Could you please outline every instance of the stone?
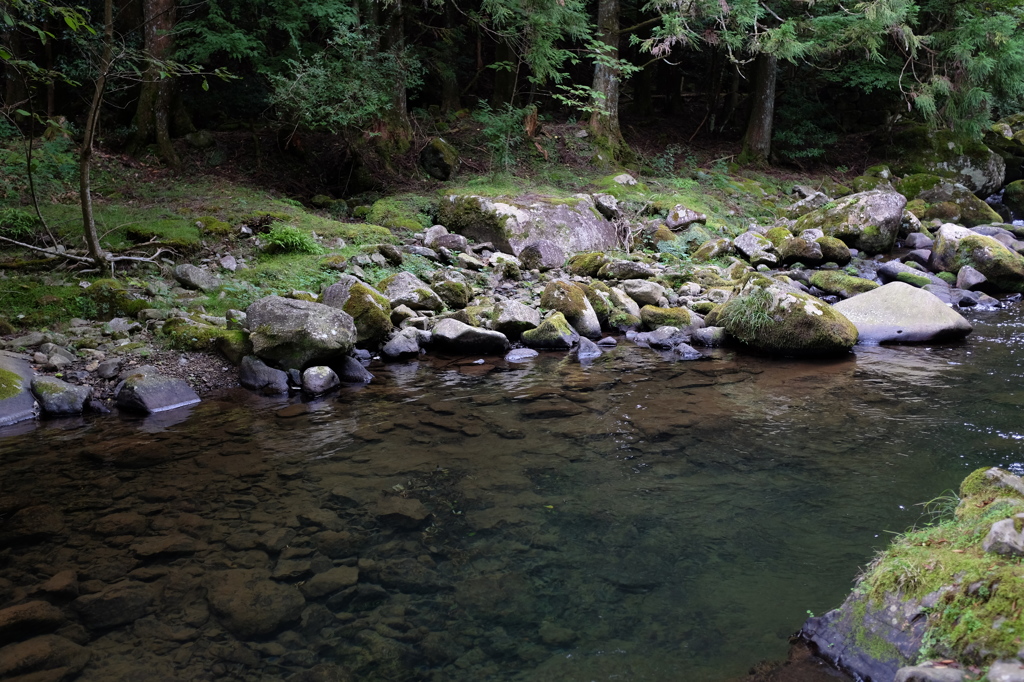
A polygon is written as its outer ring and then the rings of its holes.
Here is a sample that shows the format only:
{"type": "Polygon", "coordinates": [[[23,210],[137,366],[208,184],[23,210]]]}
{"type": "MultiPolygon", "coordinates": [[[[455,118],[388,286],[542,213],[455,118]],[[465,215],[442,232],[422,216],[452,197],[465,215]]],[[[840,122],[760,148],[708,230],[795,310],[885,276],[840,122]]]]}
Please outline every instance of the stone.
{"type": "Polygon", "coordinates": [[[956,340],[964,337],[972,331],[970,323],[933,294],[927,291],[902,282],[892,282],[874,290],[834,304],[833,308],[852,322],[858,331],[860,343],[876,344],[885,343],[915,343],[956,340]]]}
{"type": "Polygon", "coordinates": [[[823,207],[832,200],[821,191],[811,190],[800,199],[789,206],[786,210],[786,217],[795,220],[801,216],[823,207]]]}
{"type": "Polygon", "coordinates": [[[91,657],[89,650],[84,647],[58,635],[48,634],[0,648],[0,679],[14,678],[25,682],[46,681],[57,682],[62,679],[73,677],[87,665],[91,657]],[[59,676],[46,678],[37,673],[51,670],[60,672],[59,676]]]}
{"type": "Polygon", "coordinates": [[[346,299],[341,309],[352,317],[356,330],[356,344],[360,346],[370,346],[375,347],[385,342],[394,327],[392,320],[392,308],[389,300],[374,288],[361,282],[354,282],[349,286],[346,299]]]}
{"type": "Polygon", "coordinates": [[[1024,523],[1024,514],[1017,514],[1010,518],[994,522],[982,545],[984,551],[1002,555],[1017,556],[1024,556],[1024,531],[1018,531],[1016,527],[1024,523]]]}
{"type": "Polygon", "coordinates": [[[30,363],[12,353],[0,352],[0,427],[36,417],[36,402],[33,394],[29,389],[33,380],[33,373],[30,363]]]}
{"type": "Polygon", "coordinates": [[[648,279],[654,276],[654,272],[649,265],[635,261],[619,260],[614,260],[607,263],[600,268],[597,276],[602,279],[617,280],[640,279],[648,279]]]}
{"type": "Polygon", "coordinates": [[[899,190],[911,201],[919,218],[930,219],[939,218],[969,227],[1002,221],[997,212],[983,200],[978,198],[970,188],[964,184],[932,174],[919,174],[906,175],[899,183],[899,190]]]}
{"type": "Polygon", "coordinates": [[[448,229],[481,242],[491,242],[498,250],[518,255],[527,244],[540,239],[555,242],[565,253],[574,253],[617,248],[619,239],[615,225],[596,208],[593,198],[586,194],[576,194],[572,198],[541,196],[534,194],[519,199],[505,198],[491,198],[464,194],[443,196],[438,207],[438,218],[448,229]]]}
{"type": "Polygon", "coordinates": [[[450,234],[447,228],[442,225],[435,225],[427,228],[423,231],[423,243],[426,248],[435,249],[437,245],[437,240],[442,236],[450,234]]]}
{"type": "Polygon", "coordinates": [[[629,298],[637,306],[635,312],[631,309],[627,309],[626,312],[639,316],[640,312],[639,305],[651,305],[656,306],[668,301],[665,296],[665,288],[659,284],[644,280],[632,279],[621,282],[621,288],[629,298]]]}
{"type": "Polygon", "coordinates": [[[435,312],[440,312],[443,308],[443,302],[437,294],[424,282],[411,273],[403,271],[389,277],[380,283],[381,292],[393,308],[403,304],[415,311],[429,310],[435,312]]]}
{"type": "Polygon", "coordinates": [[[66,569],[57,573],[39,586],[36,591],[40,593],[47,594],[59,597],[73,598],[79,596],[79,585],[77,573],[70,569],[66,569]]]}
{"type": "Polygon", "coordinates": [[[578,334],[590,338],[599,338],[601,334],[600,323],[595,310],[583,290],[572,283],[560,280],[556,280],[548,283],[541,296],[541,306],[561,313],[578,334]]]}
{"type": "Polygon", "coordinates": [[[433,137],[424,147],[418,156],[420,165],[427,174],[438,180],[445,181],[450,179],[458,170],[460,163],[459,153],[453,146],[441,137],[433,137]]]}
{"type": "Polygon", "coordinates": [[[932,663],[926,663],[916,666],[907,666],[899,669],[892,682],[961,682],[964,678],[964,673],[961,669],[932,663]]]}
{"type": "Polygon", "coordinates": [[[200,549],[201,545],[191,538],[182,534],[173,534],[164,536],[146,537],[131,545],[131,549],[137,556],[145,558],[168,555],[180,555],[191,554],[200,549]]]}
{"type": "Polygon", "coordinates": [[[634,177],[627,173],[623,173],[614,177],[612,181],[619,185],[628,186],[632,186],[637,184],[637,181],[634,177]]]}
{"type": "Polygon", "coordinates": [[[1006,163],[1002,157],[984,144],[960,139],[950,130],[929,130],[922,125],[907,128],[899,132],[894,141],[894,150],[892,170],[896,175],[905,176],[917,173],[930,173],[948,178],[964,185],[972,192],[987,196],[999,190],[1006,174],[1006,163]]]}
{"type": "Polygon", "coordinates": [[[613,195],[604,193],[596,193],[591,196],[597,209],[603,216],[609,220],[618,220],[622,215],[617,199],[613,195]]]}
{"type": "Polygon", "coordinates": [[[875,281],[849,275],[839,271],[820,270],[813,273],[809,279],[809,283],[827,294],[839,296],[844,299],[876,289],[880,286],[875,281]]]}
{"type": "Polygon", "coordinates": [[[147,615],[149,608],[158,596],[158,590],[154,585],[135,581],[126,581],[109,586],[101,592],[79,596],[71,605],[79,614],[86,627],[93,629],[106,629],[132,622],[147,615]]]}
{"type": "Polygon", "coordinates": [[[705,214],[694,211],[678,203],[674,208],[670,210],[665,219],[665,223],[670,230],[675,231],[680,231],[685,230],[693,224],[706,224],[708,218],[705,214]]]}
{"type": "Polygon", "coordinates": [[[825,262],[824,254],[821,246],[817,241],[809,240],[803,237],[796,237],[783,241],[777,248],[783,265],[791,265],[798,262],[809,267],[814,267],[825,262]]]}
{"type": "Polygon", "coordinates": [[[233,255],[227,254],[229,255],[222,256],[218,261],[220,266],[224,269],[230,272],[235,272],[238,267],[238,263],[236,259],[233,255]]]}
{"type": "Polygon", "coordinates": [[[572,352],[572,356],[581,362],[595,359],[601,356],[603,353],[596,343],[585,337],[581,337],[577,345],[572,352]]]}
{"type": "Polygon", "coordinates": [[[350,384],[368,384],[372,381],[374,377],[359,360],[351,356],[345,356],[334,368],[341,383],[350,384]]]}
{"type": "Polygon", "coordinates": [[[728,255],[733,252],[734,249],[732,240],[724,237],[717,237],[704,242],[692,255],[692,259],[699,262],[705,262],[728,255]]]}
{"type": "Polygon", "coordinates": [[[92,523],[92,531],[103,536],[116,536],[139,535],[145,532],[148,526],[146,518],[137,512],[120,512],[101,517],[92,523]]]}
{"type": "Polygon", "coordinates": [[[987,277],[968,264],[958,270],[955,287],[959,289],[970,290],[981,290],[985,289],[988,282],[987,277]]]}
{"type": "Polygon", "coordinates": [[[352,317],[343,311],[320,303],[288,299],[277,296],[268,296],[255,301],[246,311],[254,353],[261,359],[276,362],[282,367],[300,369],[311,364],[327,364],[348,354],[355,345],[357,334],[352,317]]]}
{"type": "Polygon", "coordinates": [[[383,347],[381,352],[384,357],[391,359],[400,359],[418,356],[420,352],[424,339],[419,330],[411,327],[407,327],[398,331],[392,337],[383,347]]]}
{"type": "Polygon", "coordinates": [[[504,358],[504,361],[515,364],[519,364],[528,362],[539,356],[539,352],[529,348],[518,348],[510,351],[504,358]]]}
{"type": "Polygon", "coordinates": [[[725,344],[726,336],[725,329],[722,327],[706,327],[694,330],[691,334],[691,343],[699,346],[708,347],[719,347],[725,344]]]}
{"type": "Polygon", "coordinates": [[[207,270],[191,264],[182,264],[175,267],[173,271],[174,279],[187,289],[197,290],[208,292],[216,289],[219,284],[219,280],[207,270]]]}
{"type": "Polygon", "coordinates": [[[503,355],[508,351],[510,344],[508,338],[500,332],[474,327],[452,318],[448,318],[440,321],[433,327],[431,340],[434,346],[443,351],[465,354],[498,355],[503,355]]]}
{"type": "Polygon", "coordinates": [[[406,498],[395,496],[387,496],[379,502],[375,511],[375,515],[381,522],[393,527],[408,529],[414,529],[420,527],[431,515],[429,511],[420,501],[413,498],[406,498]]]}
{"type": "Polygon", "coordinates": [[[934,243],[934,240],[925,234],[919,232],[915,232],[908,235],[904,240],[904,246],[909,249],[930,249],[934,243]]]}
{"type": "Polygon", "coordinates": [[[776,266],[779,262],[779,258],[774,246],[769,240],[759,233],[753,231],[749,231],[734,238],[732,243],[735,249],[755,267],[759,265],[776,266]]]}
{"type": "Polygon", "coordinates": [[[530,242],[523,247],[518,256],[522,266],[529,270],[537,269],[543,272],[553,269],[562,267],[566,259],[564,250],[557,244],[550,240],[541,239],[530,242]]]}
{"type": "Polygon", "coordinates": [[[646,330],[654,330],[660,327],[687,328],[695,321],[695,317],[688,309],[679,307],[668,308],[646,305],[640,310],[640,317],[646,330]]]}
{"type": "Polygon", "coordinates": [[[324,366],[314,366],[303,370],[301,383],[303,392],[312,397],[319,396],[332,390],[340,385],[340,379],[332,368],[324,366]]]}
{"type": "Polygon", "coordinates": [[[207,581],[207,598],[211,608],[224,627],[239,638],[248,639],[263,637],[274,633],[286,625],[298,620],[306,603],[304,597],[296,587],[277,583],[270,580],[269,572],[253,569],[232,569],[208,575],[207,581]]]}
{"type": "Polygon", "coordinates": [[[465,236],[458,234],[448,233],[436,236],[431,243],[431,248],[440,249],[446,249],[450,251],[466,252],[469,248],[469,244],[468,240],[465,236]]]}
{"type": "Polygon", "coordinates": [[[997,660],[991,664],[987,674],[987,678],[989,682],[1024,682],[1024,664],[1019,660],[997,660]]]}
{"type": "Polygon", "coordinates": [[[43,601],[36,600],[13,606],[0,610],[0,647],[13,641],[21,640],[41,634],[52,632],[65,623],[66,619],[59,608],[43,601]]]}
{"type": "Polygon", "coordinates": [[[52,416],[60,416],[80,414],[83,410],[85,403],[92,395],[92,387],[69,384],[55,377],[45,376],[40,376],[33,379],[31,385],[32,391],[39,403],[44,414],[52,416]]]}
{"type": "Polygon", "coordinates": [[[935,270],[956,273],[964,266],[970,266],[986,277],[991,287],[999,291],[1024,292],[1024,256],[1009,249],[993,237],[977,233],[967,228],[951,224],[943,224],[937,232],[932,254],[931,265],[935,270]]]}
{"type": "Polygon", "coordinates": [[[359,569],[354,566],[339,566],[318,574],[307,580],[300,586],[300,590],[307,599],[318,599],[335,593],[345,588],[350,587],[358,583],[359,575],[359,569]]]}
{"type": "Polygon", "coordinates": [[[539,311],[516,300],[509,299],[496,303],[493,310],[493,329],[503,334],[511,340],[518,340],[523,332],[536,328],[541,322],[541,317],[539,311]]]}
{"type": "Polygon", "coordinates": [[[578,341],[580,336],[561,312],[555,312],[544,320],[537,328],[524,332],[521,338],[524,345],[530,348],[555,349],[571,349],[578,341]]]}
{"type": "Polygon", "coordinates": [[[286,395],[289,391],[288,376],[286,372],[270,367],[254,356],[245,356],[239,366],[239,380],[242,386],[265,395],[286,395]]]}
{"type": "Polygon", "coordinates": [[[891,189],[876,189],[846,196],[836,201],[833,207],[819,209],[798,218],[792,231],[799,236],[806,229],[821,229],[826,236],[838,238],[851,247],[868,254],[884,253],[890,251],[897,238],[907,200],[903,195],[891,189]]]}
{"type": "Polygon", "coordinates": [[[127,377],[115,391],[115,401],[118,407],[130,411],[146,413],[157,413],[199,403],[200,399],[193,389],[183,380],[152,373],[136,373],[127,377]]]}

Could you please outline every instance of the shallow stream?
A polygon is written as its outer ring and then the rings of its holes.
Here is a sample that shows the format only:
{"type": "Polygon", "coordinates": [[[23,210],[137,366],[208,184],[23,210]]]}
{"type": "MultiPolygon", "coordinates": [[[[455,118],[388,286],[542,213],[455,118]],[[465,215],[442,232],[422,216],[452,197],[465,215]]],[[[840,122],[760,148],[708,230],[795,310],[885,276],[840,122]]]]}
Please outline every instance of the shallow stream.
{"type": "Polygon", "coordinates": [[[778,361],[722,350],[703,361],[679,363],[625,342],[586,368],[554,353],[523,366],[443,359],[374,367],[375,383],[298,407],[240,392],[208,399],[196,407],[140,419],[61,420],[0,430],[0,605],[26,599],[47,579],[71,568],[81,595],[104,594],[113,585],[144,583],[145,597],[118,606],[130,622],[111,624],[65,594],[47,593],[69,617],[59,632],[93,652],[80,680],[493,680],[727,680],[740,678],[761,659],[781,659],[808,612],[821,613],[841,603],[860,567],[896,532],[922,520],[921,503],[954,488],[972,468],[996,464],[1020,472],[1024,310],[1018,307],[974,316],[975,332],[963,346],[858,348],[848,359],[825,362],[778,361]],[[208,597],[219,574],[239,571],[306,591],[302,608],[253,601],[252,610],[282,613],[282,626],[251,635],[208,597]],[[307,589],[313,575],[338,567],[358,568],[358,582],[315,597],[307,589]],[[395,515],[392,497],[421,501],[430,516],[417,525],[415,504],[395,515]]]}

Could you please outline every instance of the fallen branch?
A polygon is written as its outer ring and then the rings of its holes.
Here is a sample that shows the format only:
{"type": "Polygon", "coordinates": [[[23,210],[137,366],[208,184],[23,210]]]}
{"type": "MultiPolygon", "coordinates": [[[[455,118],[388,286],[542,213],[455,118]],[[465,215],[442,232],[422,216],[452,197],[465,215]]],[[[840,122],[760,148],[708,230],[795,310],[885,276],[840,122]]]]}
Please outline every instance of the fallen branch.
{"type": "MultiPolygon", "coordinates": [[[[34,251],[43,253],[56,258],[61,258],[91,265],[99,265],[92,257],[80,256],[64,252],[56,252],[54,249],[34,246],[0,235],[0,240],[34,251]]],[[[133,262],[148,263],[159,265],[156,259],[163,253],[175,253],[172,249],[160,248],[149,257],[135,256],[116,256],[104,250],[103,255],[105,263],[113,264],[121,262],[133,262]]]]}

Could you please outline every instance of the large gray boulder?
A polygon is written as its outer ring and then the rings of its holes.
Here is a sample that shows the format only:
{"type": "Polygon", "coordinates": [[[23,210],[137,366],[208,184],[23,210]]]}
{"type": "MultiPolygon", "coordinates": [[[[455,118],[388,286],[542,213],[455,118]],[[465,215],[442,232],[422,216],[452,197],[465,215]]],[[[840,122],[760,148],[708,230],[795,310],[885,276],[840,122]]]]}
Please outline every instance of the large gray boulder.
{"type": "Polygon", "coordinates": [[[287,394],[289,389],[287,372],[270,367],[254,356],[245,356],[242,360],[239,367],[239,381],[245,387],[251,390],[259,392],[265,395],[278,395],[287,394]]]}
{"type": "Polygon", "coordinates": [[[511,339],[518,339],[523,332],[533,329],[541,324],[541,318],[539,311],[516,300],[505,300],[497,303],[494,307],[494,316],[493,328],[511,339]]]}
{"type": "Polygon", "coordinates": [[[1003,555],[1024,556],[1024,532],[1017,530],[1017,526],[1024,521],[1024,514],[1017,514],[1010,518],[997,521],[993,523],[988,534],[983,542],[984,551],[1003,555]]]}
{"type": "Polygon", "coordinates": [[[175,267],[173,271],[174,278],[184,287],[189,289],[200,290],[206,292],[215,289],[219,284],[218,279],[207,270],[191,264],[182,264],[175,267]]]}
{"type": "Polygon", "coordinates": [[[925,126],[915,126],[899,132],[895,141],[896,152],[893,156],[892,171],[901,176],[922,173],[934,174],[951,179],[968,187],[971,192],[986,195],[996,192],[1003,184],[1006,171],[1005,159],[983,143],[965,140],[946,130],[929,131],[925,126]]]}
{"type": "Polygon", "coordinates": [[[435,312],[440,312],[444,306],[442,299],[424,282],[410,272],[402,271],[383,280],[379,285],[381,293],[390,302],[392,309],[400,305],[405,305],[413,310],[429,310],[435,312]]]}
{"type": "Polygon", "coordinates": [[[115,391],[115,401],[118,407],[134,412],[155,413],[199,403],[201,399],[184,380],[147,372],[141,372],[128,375],[118,386],[115,391]]]}
{"type": "Polygon", "coordinates": [[[827,236],[838,238],[849,246],[868,254],[884,253],[890,251],[897,238],[907,200],[903,195],[890,188],[872,190],[846,196],[836,201],[832,207],[815,210],[797,219],[793,232],[798,235],[808,229],[820,229],[827,236]]]}
{"type": "Polygon", "coordinates": [[[616,248],[619,241],[615,225],[599,211],[590,195],[578,194],[570,198],[536,196],[494,199],[471,195],[450,195],[443,198],[439,206],[439,219],[448,229],[481,242],[491,242],[500,250],[518,255],[527,244],[539,239],[549,240],[567,252],[599,251],[616,248]]]}
{"type": "Polygon", "coordinates": [[[34,418],[36,414],[36,402],[32,394],[29,390],[33,377],[33,371],[27,360],[15,354],[0,350],[0,427],[34,418]]]}
{"type": "Polygon", "coordinates": [[[754,266],[762,264],[772,266],[779,264],[779,257],[773,244],[761,234],[749,231],[736,237],[733,241],[734,248],[754,266]]]}
{"type": "Polygon", "coordinates": [[[356,329],[351,316],[340,310],[319,303],[269,296],[258,300],[249,306],[246,312],[254,352],[260,358],[272,361],[285,368],[301,369],[310,364],[326,364],[349,353],[356,342],[356,329]]]}
{"type": "Polygon", "coordinates": [[[835,304],[833,308],[852,322],[857,328],[860,343],[876,344],[885,343],[914,343],[956,340],[964,337],[972,331],[970,323],[933,294],[927,291],[902,282],[892,282],[874,290],[858,295],[835,304]]]}
{"type": "Polygon", "coordinates": [[[91,397],[92,389],[87,386],[72,385],[58,378],[50,376],[40,376],[33,379],[31,386],[44,414],[52,416],[62,416],[80,414],[83,410],[85,402],[91,397]]]}
{"type": "Polygon", "coordinates": [[[545,271],[562,267],[566,259],[565,251],[555,242],[545,239],[538,239],[524,246],[518,255],[523,267],[529,270],[535,269],[545,271]]]}
{"type": "Polygon", "coordinates": [[[988,285],[1000,291],[1024,292],[1024,257],[1008,248],[994,237],[981,234],[967,228],[951,224],[944,224],[938,230],[932,252],[931,264],[934,269],[953,273],[958,273],[963,266],[970,266],[986,278],[988,285]]]}
{"type": "Polygon", "coordinates": [[[510,348],[509,340],[501,332],[473,327],[469,325],[452,318],[447,318],[437,322],[432,331],[432,343],[440,350],[457,353],[491,355],[504,355],[510,348]]]}

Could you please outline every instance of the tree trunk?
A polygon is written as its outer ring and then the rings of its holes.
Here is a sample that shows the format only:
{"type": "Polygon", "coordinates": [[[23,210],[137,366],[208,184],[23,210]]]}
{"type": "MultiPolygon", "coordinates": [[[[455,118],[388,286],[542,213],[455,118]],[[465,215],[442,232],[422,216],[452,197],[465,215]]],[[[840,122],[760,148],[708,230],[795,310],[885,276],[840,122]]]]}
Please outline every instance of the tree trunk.
{"type": "Polygon", "coordinates": [[[105,253],[100,245],[93,212],[91,192],[91,157],[108,75],[113,59],[113,0],[105,0],[104,7],[103,45],[94,87],[93,97],[90,104],[84,129],[79,158],[80,174],[79,192],[83,218],[83,229],[89,255],[98,267],[104,262],[105,253]]]}
{"type": "Polygon", "coordinates": [[[499,68],[495,70],[494,86],[490,100],[490,107],[503,110],[506,104],[513,104],[515,99],[517,75],[516,70],[516,55],[512,46],[505,39],[499,39],[495,51],[494,64],[511,63],[511,68],[499,68]]]}
{"type": "Polygon", "coordinates": [[[160,64],[171,57],[174,48],[172,33],[175,23],[175,0],[142,0],[145,53],[150,61],[145,72],[135,118],[136,132],[131,148],[136,152],[155,139],[162,158],[171,166],[176,168],[181,164],[171,142],[170,131],[171,110],[173,98],[173,80],[165,76],[161,78],[161,72],[167,70],[160,64]]]}
{"type": "Polygon", "coordinates": [[[744,139],[743,149],[739,158],[740,163],[767,164],[770,152],[774,113],[774,104],[776,89],[777,57],[762,53],[756,57],[754,72],[754,89],[749,121],[744,139]]]}
{"type": "MultiPolygon", "coordinates": [[[[605,147],[611,158],[605,161],[625,161],[631,154],[622,136],[619,120],[620,86],[620,78],[618,70],[598,61],[595,66],[592,88],[597,94],[593,103],[596,109],[591,115],[589,126],[600,147],[605,147]]],[[[597,23],[600,41],[610,48],[606,52],[607,57],[614,60],[619,59],[619,17],[621,5],[620,0],[599,0],[597,23]]]]}

